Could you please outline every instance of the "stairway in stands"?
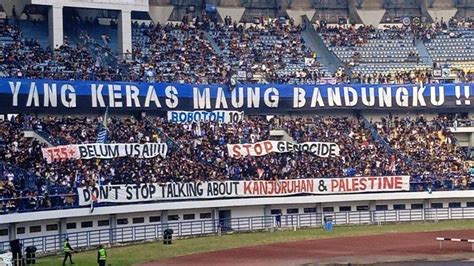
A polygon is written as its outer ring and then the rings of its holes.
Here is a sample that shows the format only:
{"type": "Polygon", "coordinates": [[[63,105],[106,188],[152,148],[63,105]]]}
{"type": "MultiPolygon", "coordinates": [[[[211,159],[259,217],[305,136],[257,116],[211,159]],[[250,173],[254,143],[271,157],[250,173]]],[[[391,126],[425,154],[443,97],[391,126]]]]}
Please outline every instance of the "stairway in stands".
{"type": "Polygon", "coordinates": [[[334,73],[339,67],[343,65],[342,61],[331,51],[328,48],[319,34],[315,30],[313,25],[305,15],[303,19],[304,29],[301,34],[303,39],[305,43],[312,51],[317,53],[317,57],[321,64],[327,68],[330,73],[334,73]]]}
{"type": "MultiPolygon", "coordinates": [[[[41,47],[45,49],[49,46],[48,41],[48,26],[47,22],[35,22],[31,21],[21,20],[19,23],[19,27],[21,28],[23,37],[25,39],[34,39],[39,43],[41,47]]],[[[13,24],[13,21],[9,22],[13,24]]]]}
{"type": "Polygon", "coordinates": [[[421,40],[416,40],[415,42],[415,46],[420,56],[420,60],[425,64],[430,65],[428,66],[433,66],[433,60],[429,53],[427,48],[421,40]]]}
{"type": "Polygon", "coordinates": [[[362,116],[364,127],[370,130],[371,134],[371,136],[374,140],[383,145],[386,150],[389,154],[395,153],[401,158],[408,164],[412,164],[412,159],[407,155],[396,149],[392,148],[388,142],[379,134],[377,130],[372,124],[366,117],[362,116]]]}
{"type": "Polygon", "coordinates": [[[210,32],[204,31],[202,31],[215,52],[220,56],[223,56],[223,52],[222,50],[217,44],[209,33],[210,32]]]}

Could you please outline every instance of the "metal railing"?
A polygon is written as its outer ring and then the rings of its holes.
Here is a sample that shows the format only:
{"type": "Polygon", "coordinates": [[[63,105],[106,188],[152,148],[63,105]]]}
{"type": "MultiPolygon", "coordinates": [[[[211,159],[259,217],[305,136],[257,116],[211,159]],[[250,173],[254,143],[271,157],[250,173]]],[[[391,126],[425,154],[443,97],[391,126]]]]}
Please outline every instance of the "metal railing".
{"type": "MultiPolygon", "coordinates": [[[[20,239],[22,247],[36,246],[39,253],[49,253],[61,251],[64,239],[67,235],[72,246],[77,249],[90,249],[102,244],[112,245],[148,241],[156,241],[163,238],[163,231],[168,228],[173,230],[175,237],[181,238],[185,237],[211,235],[221,232],[243,232],[271,230],[277,227],[288,228],[301,228],[322,227],[325,216],[332,216],[334,225],[352,225],[377,224],[391,222],[432,221],[445,220],[474,219],[474,208],[429,208],[423,209],[389,210],[314,213],[287,215],[281,215],[278,223],[275,215],[224,219],[215,219],[192,221],[175,222],[103,229],[90,231],[69,233],[62,235],[58,234],[20,239]]],[[[9,250],[9,241],[0,242],[0,250],[9,250]]]]}

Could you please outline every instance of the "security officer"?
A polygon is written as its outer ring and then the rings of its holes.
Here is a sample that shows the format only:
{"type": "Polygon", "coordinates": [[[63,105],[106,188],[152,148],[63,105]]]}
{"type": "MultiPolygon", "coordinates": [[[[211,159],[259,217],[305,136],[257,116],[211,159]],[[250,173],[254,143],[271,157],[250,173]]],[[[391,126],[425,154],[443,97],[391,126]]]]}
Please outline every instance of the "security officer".
{"type": "Polygon", "coordinates": [[[99,248],[97,255],[97,262],[99,266],[104,266],[106,265],[107,253],[103,245],[100,245],[99,248]]]}
{"type": "Polygon", "coordinates": [[[73,249],[69,243],[69,240],[70,239],[66,238],[63,246],[63,250],[65,255],[64,256],[63,265],[65,265],[66,261],[69,256],[70,264],[74,264],[72,260],[72,253],[73,249]]]}

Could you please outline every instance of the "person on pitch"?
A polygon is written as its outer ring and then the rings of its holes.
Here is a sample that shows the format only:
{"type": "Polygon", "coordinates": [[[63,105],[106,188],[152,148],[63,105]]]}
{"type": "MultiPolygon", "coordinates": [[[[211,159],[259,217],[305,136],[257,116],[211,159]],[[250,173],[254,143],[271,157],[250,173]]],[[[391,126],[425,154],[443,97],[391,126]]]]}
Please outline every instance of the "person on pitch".
{"type": "Polygon", "coordinates": [[[99,266],[105,266],[106,264],[107,254],[106,250],[103,245],[100,245],[99,248],[97,255],[97,262],[99,266]]]}
{"type": "Polygon", "coordinates": [[[64,255],[63,266],[64,266],[66,262],[68,257],[69,257],[70,264],[74,264],[74,262],[72,260],[72,255],[73,249],[70,244],[68,238],[66,238],[63,247],[64,255]]]}

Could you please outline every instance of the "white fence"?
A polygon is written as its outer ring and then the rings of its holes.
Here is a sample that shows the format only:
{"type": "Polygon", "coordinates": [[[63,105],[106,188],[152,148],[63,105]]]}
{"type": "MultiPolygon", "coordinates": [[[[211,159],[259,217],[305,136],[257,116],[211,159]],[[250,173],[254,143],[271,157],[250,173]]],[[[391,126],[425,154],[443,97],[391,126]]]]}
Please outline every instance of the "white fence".
{"type": "MultiPolygon", "coordinates": [[[[158,224],[104,229],[85,232],[69,233],[67,235],[73,247],[81,249],[93,248],[101,244],[122,244],[141,241],[154,241],[162,239],[164,230],[168,228],[173,229],[175,237],[198,236],[216,234],[220,228],[224,231],[243,232],[263,230],[272,228],[278,225],[275,216],[254,217],[178,222],[172,222],[164,224],[158,224]]],[[[301,228],[306,227],[319,227],[323,225],[324,216],[332,216],[334,225],[351,225],[372,224],[392,222],[427,221],[465,219],[474,219],[474,208],[440,208],[435,209],[392,210],[376,211],[334,212],[287,215],[281,215],[281,227],[301,228]]],[[[66,235],[53,235],[21,239],[22,247],[36,246],[39,253],[53,252],[62,250],[63,241],[66,235]]],[[[8,250],[9,242],[0,242],[0,250],[8,250]]]]}

